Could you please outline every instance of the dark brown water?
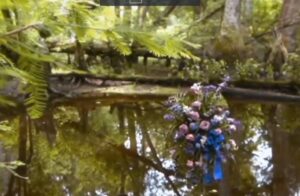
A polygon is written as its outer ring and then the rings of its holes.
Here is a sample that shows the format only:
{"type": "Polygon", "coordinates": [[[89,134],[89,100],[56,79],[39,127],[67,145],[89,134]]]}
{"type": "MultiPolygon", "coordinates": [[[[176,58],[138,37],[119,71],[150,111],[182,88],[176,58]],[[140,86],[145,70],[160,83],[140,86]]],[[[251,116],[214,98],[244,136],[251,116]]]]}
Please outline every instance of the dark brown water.
{"type": "Polygon", "coordinates": [[[0,125],[0,162],[7,162],[19,159],[28,164],[15,170],[19,175],[29,177],[29,181],[21,179],[6,169],[0,169],[0,195],[39,195],[43,196],[78,195],[137,195],[170,196],[178,194],[183,195],[275,195],[281,196],[300,194],[300,111],[299,106],[291,105],[267,105],[240,103],[229,103],[234,116],[242,120],[244,124],[244,130],[234,136],[240,147],[235,154],[235,160],[230,160],[224,165],[225,179],[220,183],[209,186],[200,185],[192,185],[186,182],[184,175],[174,177],[173,164],[170,154],[173,139],[172,124],[163,120],[164,109],[161,104],[162,100],[151,100],[137,102],[107,102],[99,100],[88,100],[75,102],[71,104],[57,106],[48,111],[44,118],[38,121],[33,121],[22,115],[2,121],[0,125]]]}

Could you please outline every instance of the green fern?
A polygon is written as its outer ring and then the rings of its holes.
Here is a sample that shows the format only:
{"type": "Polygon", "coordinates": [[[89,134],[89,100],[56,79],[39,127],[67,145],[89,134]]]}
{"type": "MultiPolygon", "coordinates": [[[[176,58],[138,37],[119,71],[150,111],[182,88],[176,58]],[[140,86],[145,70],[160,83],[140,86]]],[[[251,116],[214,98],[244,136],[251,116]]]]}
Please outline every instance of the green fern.
{"type": "Polygon", "coordinates": [[[0,96],[0,103],[2,106],[6,106],[15,107],[16,105],[16,103],[15,102],[10,100],[9,98],[2,96],[0,96]]]}
{"type": "Polygon", "coordinates": [[[124,38],[118,33],[116,31],[108,30],[107,30],[106,29],[105,34],[107,38],[112,44],[115,49],[120,53],[123,55],[130,55],[131,53],[131,48],[130,48],[128,43],[126,43],[124,38]]]}
{"type": "MultiPolygon", "coordinates": [[[[31,68],[31,72],[28,72],[17,68],[13,66],[11,67],[4,66],[0,67],[0,74],[3,75],[12,76],[21,79],[24,83],[28,84],[26,91],[29,95],[29,96],[25,101],[25,106],[26,104],[28,114],[34,119],[38,118],[42,116],[47,104],[48,99],[47,86],[48,86],[45,77],[44,67],[42,65],[38,64],[32,64],[31,68]]],[[[12,101],[11,103],[7,98],[0,97],[0,103],[8,105],[13,105],[12,101]]]]}
{"type": "Polygon", "coordinates": [[[121,29],[116,28],[111,30],[111,32],[114,32],[123,37],[123,40],[133,40],[130,42],[134,42],[137,43],[142,46],[143,46],[157,57],[163,57],[180,58],[184,58],[196,60],[199,60],[199,58],[191,53],[187,48],[187,46],[195,48],[197,46],[188,42],[184,40],[175,39],[169,35],[162,36],[154,33],[134,31],[125,28],[120,30],[121,29]]]}
{"type": "Polygon", "coordinates": [[[134,40],[138,42],[139,44],[144,46],[152,53],[156,56],[160,57],[167,56],[167,54],[164,47],[162,47],[162,43],[159,41],[154,39],[154,37],[149,34],[143,33],[132,33],[134,40]]]}
{"type": "Polygon", "coordinates": [[[29,46],[21,42],[14,39],[8,38],[7,37],[4,39],[0,39],[0,45],[2,44],[11,50],[19,54],[23,57],[27,57],[26,58],[38,61],[51,62],[55,62],[55,58],[52,57],[48,55],[42,54],[40,51],[36,50],[29,46]]]}

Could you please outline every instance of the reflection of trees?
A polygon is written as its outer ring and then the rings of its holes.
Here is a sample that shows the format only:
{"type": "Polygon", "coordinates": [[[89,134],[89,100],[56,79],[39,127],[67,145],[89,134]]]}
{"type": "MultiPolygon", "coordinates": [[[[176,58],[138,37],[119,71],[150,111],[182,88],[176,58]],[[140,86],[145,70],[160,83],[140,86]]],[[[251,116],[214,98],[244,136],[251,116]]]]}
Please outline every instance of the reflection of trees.
{"type": "MultiPolygon", "coordinates": [[[[156,180],[162,180],[164,187],[154,184],[154,188],[172,192],[179,195],[185,185],[179,181],[174,181],[169,177],[174,174],[173,170],[163,167],[164,162],[169,160],[169,152],[168,148],[171,142],[170,127],[162,118],[162,110],[158,109],[156,104],[116,104],[112,107],[90,105],[84,109],[82,104],[66,107],[61,106],[50,111],[39,121],[31,123],[27,116],[20,117],[19,124],[19,146],[18,150],[19,160],[30,163],[27,167],[21,167],[16,170],[20,175],[29,176],[31,180],[30,185],[25,181],[12,176],[9,182],[7,195],[18,193],[22,195],[60,195],[68,194],[81,195],[88,193],[105,193],[109,195],[124,195],[129,192],[135,195],[143,195],[150,184],[146,179],[150,172],[155,171],[163,176],[156,180]],[[49,142],[55,144],[50,146],[49,142]],[[31,129],[35,128],[36,132],[31,129]],[[41,134],[33,134],[37,132],[41,134]]],[[[226,180],[219,185],[218,195],[257,195],[261,193],[277,195],[287,195],[299,190],[300,154],[300,142],[297,138],[300,125],[296,123],[299,112],[295,107],[283,106],[270,106],[230,104],[231,109],[236,117],[244,121],[245,130],[234,136],[240,145],[240,149],[235,155],[235,161],[229,161],[225,168],[226,180]],[[263,177],[270,180],[258,186],[253,170],[251,160],[257,145],[264,140],[268,140],[272,149],[272,172],[264,173],[263,177]],[[259,135],[258,143],[248,142],[255,134],[259,135]]],[[[208,192],[218,186],[207,187],[199,186],[190,186],[188,192],[192,195],[196,195],[204,191],[208,192]]]]}
{"type": "MultiPolygon", "coordinates": [[[[30,121],[28,116],[27,115],[23,115],[19,117],[18,132],[19,137],[18,138],[18,160],[26,164],[29,164],[30,163],[33,151],[32,146],[32,138],[31,121],[30,121]],[[29,148],[29,153],[28,154],[28,150],[29,148]],[[29,135],[29,140],[28,138],[29,135]],[[29,143],[29,147],[28,146],[29,143]]],[[[27,184],[28,182],[24,179],[17,177],[13,174],[12,173],[9,179],[6,195],[10,196],[11,195],[29,195],[28,187],[27,184]]],[[[25,177],[28,175],[27,169],[27,165],[23,165],[18,167],[17,167],[16,171],[15,171],[18,176],[25,177]]]]}
{"type": "Polygon", "coordinates": [[[289,195],[288,184],[287,180],[288,158],[288,132],[285,130],[283,130],[280,124],[280,117],[278,114],[280,111],[280,106],[272,105],[266,109],[266,113],[267,119],[266,126],[271,136],[272,154],[272,162],[273,166],[272,171],[273,175],[272,180],[272,190],[271,192],[273,196],[289,195]]]}
{"type": "MultiPolygon", "coordinates": [[[[45,117],[34,123],[37,132],[46,132],[47,140],[44,140],[42,135],[34,135],[35,147],[35,152],[30,168],[31,185],[28,188],[31,195],[42,195],[46,193],[53,195],[59,195],[63,193],[83,194],[83,193],[99,191],[107,192],[112,195],[123,194],[127,192],[131,192],[135,195],[141,195],[145,190],[144,180],[147,170],[154,168],[166,173],[170,171],[163,168],[160,164],[141,153],[141,149],[146,149],[145,144],[139,138],[143,138],[142,133],[137,127],[140,127],[134,107],[125,105],[119,107],[111,113],[108,112],[110,108],[104,107],[92,108],[83,111],[82,107],[77,109],[69,109],[59,108],[47,113],[45,117]],[[130,145],[129,149],[122,147],[127,135],[130,145]],[[52,142],[55,146],[47,144],[52,142]],[[87,133],[87,127],[90,127],[87,133]]],[[[25,160],[26,152],[20,151],[20,160],[25,160]]],[[[20,137],[20,146],[23,146],[24,138],[20,137]]],[[[28,132],[25,136],[27,140],[28,132]]],[[[153,143],[151,149],[154,149],[153,143]]],[[[160,128],[158,124],[156,128],[160,128]]],[[[23,150],[27,149],[19,147],[23,150]]]]}
{"type": "MultiPolygon", "coordinates": [[[[156,162],[160,168],[164,168],[163,167],[162,163],[160,159],[161,158],[159,158],[154,145],[153,144],[150,136],[148,132],[147,126],[143,123],[143,119],[142,118],[143,114],[140,108],[139,109],[138,107],[136,112],[138,117],[139,115],[140,119],[139,119],[141,124],[140,126],[142,133],[142,137],[146,139],[145,140],[147,143],[151,151],[152,156],[153,158],[156,162]]],[[[164,175],[167,181],[172,188],[173,190],[176,195],[180,195],[179,190],[178,192],[177,188],[173,182],[170,178],[170,176],[166,173],[164,173],[164,175]]],[[[159,169],[161,170],[163,169],[159,169]]]]}
{"type": "Polygon", "coordinates": [[[300,143],[298,138],[299,134],[299,129],[300,125],[299,118],[299,107],[292,105],[277,105],[269,108],[269,115],[268,126],[271,131],[272,153],[273,174],[272,183],[272,195],[293,195],[298,193],[300,184],[299,177],[300,177],[299,172],[300,169],[299,164],[299,159],[300,143]]]}

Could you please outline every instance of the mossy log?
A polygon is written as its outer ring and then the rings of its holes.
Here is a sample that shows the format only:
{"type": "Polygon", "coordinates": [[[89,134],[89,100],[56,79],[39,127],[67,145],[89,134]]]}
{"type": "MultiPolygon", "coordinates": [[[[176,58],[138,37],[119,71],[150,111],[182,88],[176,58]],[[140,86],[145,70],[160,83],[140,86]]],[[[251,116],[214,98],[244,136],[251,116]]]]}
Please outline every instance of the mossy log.
{"type": "MultiPolygon", "coordinates": [[[[124,100],[134,100],[136,101],[140,99],[158,99],[162,100],[183,90],[187,91],[190,85],[196,82],[192,80],[184,80],[177,78],[158,78],[136,77],[132,76],[128,77],[120,76],[98,76],[92,75],[93,80],[105,81],[107,82],[100,82],[98,86],[86,84],[76,87],[78,88],[68,89],[68,88],[61,90],[63,96],[59,96],[55,98],[65,98],[69,99],[76,98],[107,98],[116,99],[120,98],[124,100]]],[[[300,84],[293,82],[253,81],[240,80],[240,81],[231,81],[229,87],[224,89],[223,94],[228,99],[236,100],[246,102],[278,103],[300,103],[300,97],[298,89],[300,89],[300,84]]],[[[217,84],[220,81],[215,80],[209,83],[217,84]]],[[[90,77],[90,75],[80,75],[80,77],[90,77]]],[[[52,77],[60,77],[63,75],[55,75],[52,77]]]]}

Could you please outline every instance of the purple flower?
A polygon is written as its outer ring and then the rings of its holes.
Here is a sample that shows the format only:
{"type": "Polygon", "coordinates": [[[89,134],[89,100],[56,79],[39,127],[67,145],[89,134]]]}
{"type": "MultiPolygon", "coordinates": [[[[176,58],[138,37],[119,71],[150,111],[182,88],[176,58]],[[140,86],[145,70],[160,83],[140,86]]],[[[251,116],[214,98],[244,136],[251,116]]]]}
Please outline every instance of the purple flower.
{"type": "Polygon", "coordinates": [[[202,91],[204,95],[208,95],[208,94],[217,90],[217,87],[214,85],[206,85],[208,86],[204,86],[202,89],[202,91]]]}
{"type": "Polygon", "coordinates": [[[185,153],[189,156],[194,156],[195,150],[194,145],[192,143],[188,143],[185,148],[185,153]]]}
{"type": "Polygon", "coordinates": [[[217,119],[214,118],[210,120],[211,126],[214,127],[218,127],[221,123],[221,121],[217,119]]]}
{"type": "Polygon", "coordinates": [[[229,85],[225,82],[224,82],[220,84],[219,85],[216,91],[218,93],[219,93],[225,88],[229,85]]]}
{"type": "Polygon", "coordinates": [[[225,110],[223,113],[224,116],[227,117],[230,115],[230,111],[229,110],[225,110]]]}
{"type": "Polygon", "coordinates": [[[230,123],[234,123],[235,121],[235,119],[233,118],[226,118],[227,122],[230,123]]]}
{"type": "Polygon", "coordinates": [[[178,131],[175,136],[175,140],[178,141],[180,141],[184,139],[185,138],[185,134],[179,131],[178,131]]]}
{"type": "Polygon", "coordinates": [[[233,79],[229,76],[225,76],[223,80],[224,82],[228,82],[233,79]]]}
{"type": "Polygon", "coordinates": [[[226,76],[223,80],[223,82],[218,85],[218,89],[217,90],[216,89],[217,93],[219,93],[225,88],[228,86],[228,82],[232,79],[231,78],[230,76],[226,76]]]}
{"type": "Polygon", "coordinates": [[[195,142],[195,148],[197,149],[201,149],[201,143],[197,142],[196,144],[195,142]]]}
{"type": "Polygon", "coordinates": [[[236,126],[237,130],[237,131],[241,131],[243,129],[243,125],[241,121],[237,120],[235,120],[231,123],[236,126]]]}
{"type": "Polygon", "coordinates": [[[176,103],[170,107],[171,110],[176,113],[182,113],[183,111],[183,106],[178,103],[176,103]]]}
{"type": "Polygon", "coordinates": [[[193,122],[189,124],[189,128],[192,132],[196,132],[199,128],[199,124],[194,122],[193,122]]]}
{"type": "Polygon", "coordinates": [[[165,114],[164,116],[164,120],[168,121],[172,121],[175,120],[175,116],[171,114],[165,114]]]}

